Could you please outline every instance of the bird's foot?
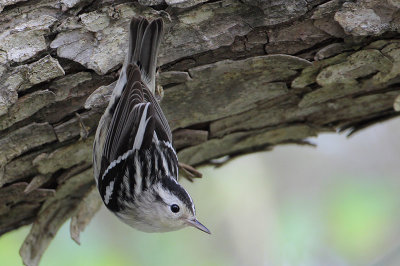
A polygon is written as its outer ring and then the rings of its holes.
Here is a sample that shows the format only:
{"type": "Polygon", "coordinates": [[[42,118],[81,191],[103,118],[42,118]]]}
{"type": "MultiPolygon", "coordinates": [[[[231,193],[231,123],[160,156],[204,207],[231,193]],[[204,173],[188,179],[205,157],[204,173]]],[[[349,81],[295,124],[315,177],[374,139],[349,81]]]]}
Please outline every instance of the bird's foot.
{"type": "Polygon", "coordinates": [[[90,128],[85,126],[84,122],[80,114],[76,113],[75,114],[78,119],[78,120],[80,127],[80,140],[86,140],[89,135],[89,130],[90,128]]]}
{"type": "Polygon", "coordinates": [[[191,182],[193,182],[193,178],[201,178],[202,176],[202,174],[197,170],[193,167],[189,165],[180,162],[178,163],[179,169],[181,172],[182,176],[191,182]]]}
{"type": "Polygon", "coordinates": [[[164,96],[164,91],[162,86],[161,85],[157,85],[155,91],[155,97],[158,102],[160,102],[164,96]]]}

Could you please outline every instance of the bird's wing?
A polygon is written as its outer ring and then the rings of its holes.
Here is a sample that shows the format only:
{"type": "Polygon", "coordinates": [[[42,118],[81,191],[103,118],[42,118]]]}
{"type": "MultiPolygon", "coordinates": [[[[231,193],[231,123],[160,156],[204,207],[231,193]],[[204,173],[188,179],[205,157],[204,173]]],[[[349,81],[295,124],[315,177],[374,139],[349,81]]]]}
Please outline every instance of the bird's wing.
{"type": "Polygon", "coordinates": [[[145,88],[143,90],[145,100],[151,103],[155,113],[154,118],[155,116],[155,131],[157,135],[158,139],[169,143],[172,144],[172,134],[167,120],[161,108],[153,94],[151,93],[149,89],[145,88]]]}
{"type": "Polygon", "coordinates": [[[155,136],[158,141],[162,141],[172,148],[172,135],[167,121],[158,103],[152,94],[144,85],[141,79],[140,71],[138,65],[129,65],[127,71],[128,76],[126,85],[120,97],[116,101],[114,110],[110,110],[112,117],[105,141],[101,162],[101,167],[100,176],[103,176],[108,168],[115,167],[115,162],[125,158],[135,150],[147,149],[151,144],[155,136]]]}
{"type": "MultiPolygon", "coordinates": [[[[120,193],[122,183],[126,180],[129,182],[135,182],[130,176],[128,167],[136,151],[149,148],[153,140],[155,125],[155,113],[152,103],[147,101],[144,97],[140,71],[138,66],[129,64],[127,68],[127,82],[122,91],[121,96],[115,100],[115,107],[109,110],[111,116],[111,120],[105,140],[103,152],[101,159],[101,168],[98,183],[98,187],[104,202],[109,209],[118,210],[119,207],[115,193],[120,193]]],[[[133,188],[134,184],[129,186],[133,188]]]]}
{"type": "Polygon", "coordinates": [[[103,155],[110,163],[122,156],[131,149],[138,150],[148,147],[151,143],[153,136],[155,126],[154,111],[152,103],[145,100],[141,81],[140,71],[137,66],[129,65],[127,71],[128,76],[126,85],[120,97],[117,101],[114,112],[110,111],[113,113],[111,121],[104,145],[103,155]]]}

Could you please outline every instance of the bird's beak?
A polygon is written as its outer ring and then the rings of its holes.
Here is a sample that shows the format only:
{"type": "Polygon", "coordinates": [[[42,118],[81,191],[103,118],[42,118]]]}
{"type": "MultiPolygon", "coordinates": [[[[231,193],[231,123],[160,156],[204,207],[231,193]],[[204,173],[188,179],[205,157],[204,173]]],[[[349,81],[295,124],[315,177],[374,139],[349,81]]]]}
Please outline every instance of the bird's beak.
{"type": "Polygon", "coordinates": [[[211,234],[211,232],[202,224],[196,219],[188,219],[187,222],[190,226],[194,227],[206,233],[211,234]]]}

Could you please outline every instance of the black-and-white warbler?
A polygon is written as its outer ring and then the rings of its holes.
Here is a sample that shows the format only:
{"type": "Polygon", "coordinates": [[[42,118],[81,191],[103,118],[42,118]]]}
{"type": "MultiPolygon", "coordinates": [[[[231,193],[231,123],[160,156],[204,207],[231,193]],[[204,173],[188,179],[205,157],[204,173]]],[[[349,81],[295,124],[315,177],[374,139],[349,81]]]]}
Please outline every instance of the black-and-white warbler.
{"type": "Polygon", "coordinates": [[[172,135],[167,121],[154,95],[157,54],[163,30],[163,24],[161,19],[156,19],[150,22],[144,18],[139,19],[133,18],[130,25],[129,50],[122,68],[119,79],[114,89],[108,106],[100,121],[96,134],[94,145],[93,160],[94,174],[99,192],[106,207],[125,223],[139,230],[149,232],[163,232],[177,230],[187,226],[192,226],[210,234],[208,229],[196,219],[194,203],[186,190],[177,182],[178,174],[178,161],[176,153],[172,145],[172,135]]]}

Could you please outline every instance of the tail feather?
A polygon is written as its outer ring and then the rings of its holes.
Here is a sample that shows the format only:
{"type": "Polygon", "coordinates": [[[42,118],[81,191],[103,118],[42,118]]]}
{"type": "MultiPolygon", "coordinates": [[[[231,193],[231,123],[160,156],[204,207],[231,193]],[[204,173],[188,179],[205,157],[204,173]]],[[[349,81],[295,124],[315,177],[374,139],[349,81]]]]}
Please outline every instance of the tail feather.
{"type": "Polygon", "coordinates": [[[143,37],[146,29],[149,23],[145,18],[132,18],[131,22],[130,23],[129,44],[128,56],[127,65],[130,64],[136,63],[139,59],[143,37]]]}
{"type": "Polygon", "coordinates": [[[138,65],[141,71],[143,81],[147,83],[147,87],[154,93],[155,89],[155,78],[157,63],[157,55],[163,31],[163,23],[161,19],[156,19],[150,22],[144,18],[136,19],[138,18],[132,18],[130,25],[130,32],[129,49],[125,65],[131,64],[138,65]]]}

